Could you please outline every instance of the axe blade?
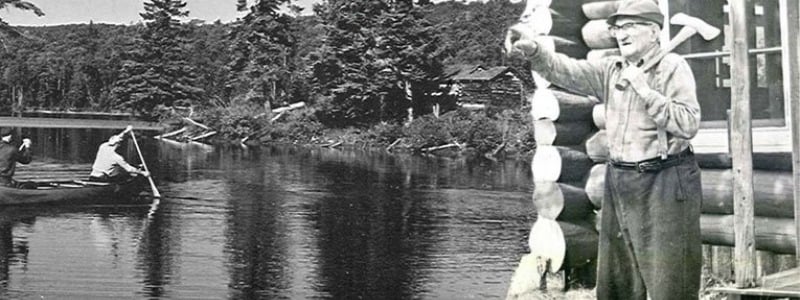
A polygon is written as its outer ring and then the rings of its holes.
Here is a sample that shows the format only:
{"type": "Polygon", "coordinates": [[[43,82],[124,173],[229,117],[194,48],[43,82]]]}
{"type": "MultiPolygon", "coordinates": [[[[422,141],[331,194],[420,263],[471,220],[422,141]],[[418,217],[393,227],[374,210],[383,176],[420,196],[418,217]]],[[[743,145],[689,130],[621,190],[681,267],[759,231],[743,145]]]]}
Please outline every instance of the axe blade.
{"type": "Polygon", "coordinates": [[[717,28],[696,17],[690,16],[684,13],[676,13],[670,20],[671,25],[679,25],[688,26],[695,30],[702,37],[706,40],[711,40],[717,37],[721,33],[720,29],[717,28]]]}

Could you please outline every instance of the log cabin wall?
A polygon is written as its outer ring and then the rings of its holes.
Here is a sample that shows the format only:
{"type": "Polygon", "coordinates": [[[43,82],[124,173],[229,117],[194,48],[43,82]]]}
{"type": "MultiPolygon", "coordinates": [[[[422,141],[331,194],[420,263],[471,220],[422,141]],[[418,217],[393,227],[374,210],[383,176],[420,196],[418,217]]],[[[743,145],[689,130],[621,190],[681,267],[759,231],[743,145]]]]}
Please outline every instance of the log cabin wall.
{"type": "MultiPolygon", "coordinates": [[[[566,93],[556,96],[561,113],[558,119],[533,119],[538,143],[553,146],[556,150],[533,154],[532,169],[534,176],[555,177],[556,186],[538,184],[533,199],[534,203],[560,202],[558,219],[563,229],[568,224],[581,224],[586,221],[597,219],[595,213],[584,213],[587,199],[595,209],[601,209],[604,179],[608,149],[604,126],[605,122],[602,104],[592,107],[591,99],[566,93]],[[581,105],[571,106],[567,102],[581,105]],[[588,131],[575,128],[589,128],[588,131]]],[[[725,56],[692,58],[692,53],[730,51],[730,32],[708,43],[696,37],[675,51],[686,56],[695,74],[704,122],[699,136],[692,142],[701,145],[696,157],[701,167],[703,191],[703,213],[701,221],[706,266],[714,279],[731,280],[732,266],[731,247],[734,243],[733,220],[733,179],[731,159],[726,147],[704,147],[709,141],[704,131],[727,130],[727,110],[730,106],[730,58],[725,56]]],[[[753,159],[754,174],[755,232],[759,276],[795,267],[796,263],[793,259],[797,237],[795,231],[793,203],[792,149],[761,147],[756,143],[753,159]]],[[[754,126],[780,128],[785,125],[790,117],[786,112],[782,91],[781,56],[773,51],[780,43],[780,34],[778,1],[758,0],[749,8],[757,25],[750,29],[757,48],[765,49],[753,59],[752,90],[754,126]]],[[[618,55],[615,45],[608,34],[605,19],[616,10],[619,1],[579,1],[586,21],[581,29],[588,59],[594,59],[608,55],[618,55]]],[[[700,17],[712,25],[727,28],[726,0],[695,1],[685,0],[662,0],[661,6],[669,8],[669,16],[681,12],[700,17]]],[[[571,238],[564,229],[568,253],[571,238]]],[[[550,109],[532,104],[532,111],[550,109]]],[[[672,36],[680,29],[673,26],[668,29],[672,36]]],[[[754,139],[758,140],[760,131],[754,129],[754,139]]],[[[767,135],[771,129],[764,129],[767,135]]]]}

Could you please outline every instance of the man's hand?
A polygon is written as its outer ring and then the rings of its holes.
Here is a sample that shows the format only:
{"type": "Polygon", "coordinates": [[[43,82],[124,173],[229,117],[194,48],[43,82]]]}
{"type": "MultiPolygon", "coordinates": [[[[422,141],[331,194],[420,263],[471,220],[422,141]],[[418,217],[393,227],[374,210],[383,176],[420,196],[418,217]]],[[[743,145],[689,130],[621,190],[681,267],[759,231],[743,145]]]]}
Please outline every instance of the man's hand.
{"type": "Polygon", "coordinates": [[[150,176],[150,172],[142,170],[140,170],[140,174],[145,177],[149,177],[150,176]]]}
{"type": "Polygon", "coordinates": [[[648,84],[646,80],[646,76],[640,68],[632,65],[622,71],[620,76],[620,80],[626,80],[630,83],[630,87],[633,88],[636,93],[641,96],[644,95],[651,89],[648,84]]]}
{"type": "Polygon", "coordinates": [[[128,125],[125,129],[121,134],[124,134],[132,131],[133,129],[132,125],[128,125]]]}
{"type": "Polygon", "coordinates": [[[22,141],[22,147],[25,148],[30,148],[32,141],[28,138],[24,138],[22,141]]]}

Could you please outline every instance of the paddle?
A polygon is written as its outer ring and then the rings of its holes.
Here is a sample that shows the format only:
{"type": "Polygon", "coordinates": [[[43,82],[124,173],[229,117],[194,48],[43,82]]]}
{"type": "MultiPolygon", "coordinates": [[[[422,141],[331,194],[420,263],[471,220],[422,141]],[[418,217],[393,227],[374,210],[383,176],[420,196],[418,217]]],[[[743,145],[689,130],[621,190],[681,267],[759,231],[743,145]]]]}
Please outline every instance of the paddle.
{"type": "Polygon", "coordinates": [[[147,178],[148,178],[151,188],[154,199],[155,197],[154,204],[155,205],[157,205],[158,198],[162,197],[161,196],[150,174],[137,141],[134,133],[133,130],[130,130],[130,133],[141,162],[144,169],[148,174],[147,178]]]}

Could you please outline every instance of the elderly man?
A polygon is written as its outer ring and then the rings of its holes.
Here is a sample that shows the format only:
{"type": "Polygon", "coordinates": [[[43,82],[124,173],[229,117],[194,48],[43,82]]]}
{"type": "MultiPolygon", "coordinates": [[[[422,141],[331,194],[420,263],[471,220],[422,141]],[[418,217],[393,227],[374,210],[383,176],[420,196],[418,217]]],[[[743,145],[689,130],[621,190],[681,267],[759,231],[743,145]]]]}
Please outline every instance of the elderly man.
{"type": "Polygon", "coordinates": [[[695,83],[690,67],[683,58],[675,54],[667,54],[661,62],[649,70],[640,69],[644,62],[660,53],[659,36],[664,17],[654,0],[623,1],[617,12],[608,19],[609,30],[619,46],[621,57],[612,57],[597,61],[575,60],[549,50],[534,39],[523,38],[513,42],[512,56],[522,56],[530,60],[533,69],[555,84],[581,94],[592,95],[604,101],[610,160],[605,177],[605,194],[602,206],[602,218],[599,247],[597,293],[598,299],[697,299],[702,265],[700,226],[701,185],[699,168],[694,158],[689,141],[698,131],[700,120],[700,109],[696,98],[695,83]],[[631,82],[625,90],[617,90],[615,86],[621,79],[631,82]]]}
{"type": "Polygon", "coordinates": [[[128,126],[125,130],[118,134],[110,137],[107,142],[100,145],[88,180],[103,182],[119,182],[130,178],[129,174],[140,174],[145,177],[150,176],[148,172],[132,166],[126,162],[124,158],[116,152],[116,150],[124,138],[125,134],[131,131],[132,127],[128,126]]]}
{"type": "Polygon", "coordinates": [[[17,162],[24,164],[29,164],[32,158],[30,149],[31,140],[26,138],[22,140],[22,145],[13,144],[13,140],[15,128],[0,128],[0,184],[5,186],[16,187],[17,183],[13,179],[17,162]]]}

